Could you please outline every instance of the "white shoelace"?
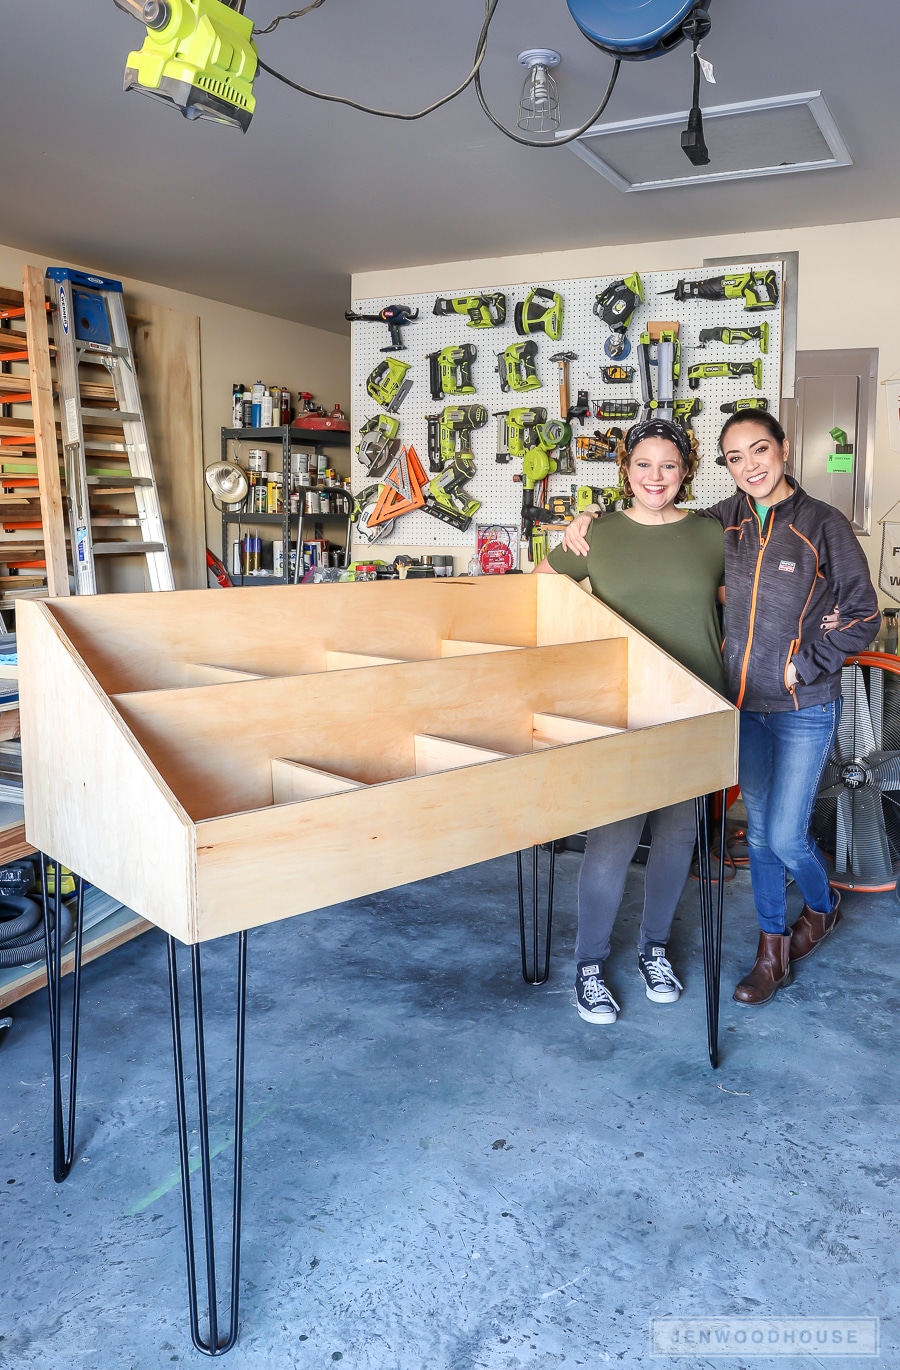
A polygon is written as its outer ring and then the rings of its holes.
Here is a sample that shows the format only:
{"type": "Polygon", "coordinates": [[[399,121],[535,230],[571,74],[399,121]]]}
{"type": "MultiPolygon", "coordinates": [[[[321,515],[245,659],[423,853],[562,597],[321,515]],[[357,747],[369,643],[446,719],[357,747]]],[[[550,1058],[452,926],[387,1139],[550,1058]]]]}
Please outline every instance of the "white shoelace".
{"type": "Polygon", "coordinates": [[[591,976],[584,980],[583,991],[585,1000],[592,1009],[606,1004],[610,1005],[619,1013],[620,1008],[604,983],[595,976],[591,976]]]}
{"type": "Polygon", "coordinates": [[[683,986],[675,974],[667,958],[660,957],[656,958],[646,958],[645,962],[653,987],[668,987],[673,985],[683,992],[683,986]]]}

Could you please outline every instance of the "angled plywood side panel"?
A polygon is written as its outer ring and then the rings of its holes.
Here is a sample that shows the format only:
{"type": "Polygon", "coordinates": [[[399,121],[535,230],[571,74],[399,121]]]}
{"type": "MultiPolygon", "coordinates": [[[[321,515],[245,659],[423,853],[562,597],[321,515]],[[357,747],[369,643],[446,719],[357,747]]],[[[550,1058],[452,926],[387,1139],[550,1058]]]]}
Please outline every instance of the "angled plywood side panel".
{"type": "Polygon", "coordinates": [[[684,717],[686,713],[733,712],[731,705],[593,595],[588,588],[576,585],[564,576],[542,576],[538,578],[537,623],[537,643],[586,641],[615,635],[627,638],[629,692],[627,726],[633,730],[684,717]]]}
{"type": "Polygon", "coordinates": [[[662,806],[733,784],[733,718],[725,712],[712,717],[688,719],[636,734],[627,733],[316,800],[207,821],[197,824],[198,936],[202,940],[438,874],[644,811],[649,793],[662,806]],[[253,888],[252,909],[248,909],[246,890],[253,888]]]}
{"type": "Polygon", "coordinates": [[[154,923],[188,941],[193,929],[193,831],[185,814],[143,755],[114,710],[71,649],[45,603],[25,601],[18,606],[17,621],[19,651],[26,834],[30,842],[154,923]]]}
{"type": "Polygon", "coordinates": [[[404,660],[440,658],[442,640],[482,641],[519,646],[535,646],[535,588],[528,576],[435,581],[233,589],[224,593],[203,591],[147,596],[115,595],[81,599],[75,610],[67,613],[65,605],[54,605],[54,612],[107,694],[184,685],[185,663],[208,663],[273,676],[326,671],[328,651],[345,651],[404,660]]]}
{"type": "Polygon", "coordinates": [[[514,754],[532,751],[533,711],[563,714],[624,727],[627,713],[626,643],[614,640],[384,666],[204,688],[118,695],[113,702],[149,757],[195,820],[271,804],[271,759],[288,758],[368,785],[415,775],[414,733],[422,733],[514,754]]]}

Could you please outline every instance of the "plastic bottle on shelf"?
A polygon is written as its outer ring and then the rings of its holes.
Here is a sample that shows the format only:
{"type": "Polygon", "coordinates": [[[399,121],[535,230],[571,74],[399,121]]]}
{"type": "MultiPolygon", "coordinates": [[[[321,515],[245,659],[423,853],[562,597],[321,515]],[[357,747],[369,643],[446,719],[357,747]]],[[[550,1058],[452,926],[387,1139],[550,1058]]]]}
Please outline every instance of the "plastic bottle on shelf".
{"type": "Polygon", "coordinates": [[[274,399],[272,391],[268,389],[264,389],[261,402],[261,427],[270,429],[273,425],[274,407],[274,399]]]}
{"type": "Polygon", "coordinates": [[[232,428],[240,428],[243,426],[243,405],[244,387],[242,383],[233,384],[232,397],[232,428]]]}
{"type": "Polygon", "coordinates": [[[469,576],[481,576],[482,570],[479,555],[476,548],[469,560],[467,574],[469,576]]]}

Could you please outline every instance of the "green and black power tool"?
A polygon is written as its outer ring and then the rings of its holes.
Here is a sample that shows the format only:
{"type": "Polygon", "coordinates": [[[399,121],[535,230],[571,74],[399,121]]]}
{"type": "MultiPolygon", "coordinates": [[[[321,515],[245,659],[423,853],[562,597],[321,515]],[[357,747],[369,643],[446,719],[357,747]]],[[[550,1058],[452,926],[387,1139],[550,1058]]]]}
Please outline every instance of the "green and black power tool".
{"type": "Polygon", "coordinates": [[[752,375],[756,389],[762,389],[762,358],[760,357],[751,362],[719,362],[701,363],[690,366],[688,370],[688,384],[690,389],[694,390],[699,388],[701,380],[715,377],[738,378],[745,375],[752,375]]]}
{"type": "Polygon", "coordinates": [[[384,472],[399,449],[400,444],[397,438],[400,425],[399,419],[386,413],[380,413],[364,422],[360,429],[360,443],[356,448],[356,452],[361,462],[367,467],[369,475],[376,477],[384,472]]]}
{"type": "Polygon", "coordinates": [[[472,368],[478,351],[472,343],[446,346],[435,352],[428,354],[431,396],[434,401],[439,401],[445,396],[461,394],[475,394],[475,388],[472,378],[472,368]]]}
{"type": "Polygon", "coordinates": [[[424,511],[462,531],[468,528],[474,515],[481,506],[481,502],[471,497],[464,488],[475,474],[475,463],[470,444],[470,434],[487,423],[489,415],[485,406],[475,404],[463,406],[446,406],[440,414],[427,416],[429,469],[434,475],[429,483],[424,511]]]}
{"type": "Polygon", "coordinates": [[[542,387],[536,368],[537,342],[530,341],[513,343],[497,354],[497,371],[500,377],[501,391],[506,392],[513,390],[519,392],[542,387]]]}
{"type": "Polygon", "coordinates": [[[721,327],[701,329],[699,336],[699,346],[704,347],[711,341],[721,342],[727,345],[733,345],[747,342],[758,341],[762,353],[767,355],[769,342],[769,325],[766,321],[759,325],[745,328],[721,327]]]}
{"type": "Polygon", "coordinates": [[[779,300],[779,291],[775,272],[770,269],[763,271],[752,270],[740,273],[726,274],[697,281],[679,280],[673,289],[657,292],[661,295],[672,294],[677,302],[692,299],[718,301],[742,298],[745,310],[751,311],[775,309],[779,300]]]}
{"type": "Polygon", "coordinates": [[[393,357],[387,357],[377,364],[367,379],[366,386],[367,392],[374,401],[391,412],[396,412],[412,385],[412,378],[407,376],[411,365],[400,361],[393,357]]]}
{"type": "Polygon", "coordinates": [[[750,410],[768,410],[768,399],[763,397],[744,397],[720,404],[720,412],[730,415],[750,410]]]}
{"type": "Polygon", "coordinates": [[[637,305],[644,300],[642,280],[637,272],[628,277],[614,282],[596,296],[592,312],[610,328],[610,335],[605,342],[604,351],[609,358],[620,361],[627,357],[631,349],[627,336],[627,330],[637,305]]]}
{"type": "Polygon", "coordinates": [[[542,332],[553,340],[559,340],[562,331],[563,311],[563,301],[562,296],[546,287],[540,286],[531,289],[526,296],[525,300],[516,304],[514,314],[516,332],[521,336],[542,332]]]}
{"type": "Polygon", "coordinates": [[[468,316],[468,327],[485,328],[498,326],[504,323],[506,318],[506,295],[501,292],[490,292],[457,297],[440,297],[436,298],[433,310],[434,315],[443,316],[454,314],[468,316]]]}

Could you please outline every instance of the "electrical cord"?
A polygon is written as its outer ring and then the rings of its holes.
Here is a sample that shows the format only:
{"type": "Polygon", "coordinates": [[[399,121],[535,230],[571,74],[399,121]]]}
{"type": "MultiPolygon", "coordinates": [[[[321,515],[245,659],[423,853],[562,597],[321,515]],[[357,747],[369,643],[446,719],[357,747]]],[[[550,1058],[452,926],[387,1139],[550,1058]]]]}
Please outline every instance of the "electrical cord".
{"type": "Polygon", "coordinates": [[[615,87],[621,64],[621,60],[616,58],[609,82],[599,107],[589,119],[577,129],[563,137],[541,142],[526,139],[512,132],[495,116],[488,105],[484,95],[479,70],[474,77],[475,89],[483,112],[494,125],[511,140],[526,147],[537,148],[565,146],[582,136],[601,116],[605,110],[615,87]]]}
{"type": "Polygon", "coordinates": [[[252,29],[253,36],[264,35],[273,32],[282,21],[296,19],[304,16],[324,4],[326,0],[312,0],[312,2],[304,7],[276,17],[265,28],[256,28],[252,29]]]}
{"type": "Polygon", "coordinates": [[[500,0],[485,0],[485,18],[478,38],[473,66],[469,74],[458,87],[423,110],[410,114],[383,110],[363,105],[346,97],[319,92],[299,84],[271,67],[258,56],[258,66],[271,76],[291,88],[310,97],[330,102],[343,104],[364,113],[380,117],[405,121],[416,121],[433,112],[457,97],[474,81],[478,82],[478,75],[486,53],[488,30],[500,0]]]}

